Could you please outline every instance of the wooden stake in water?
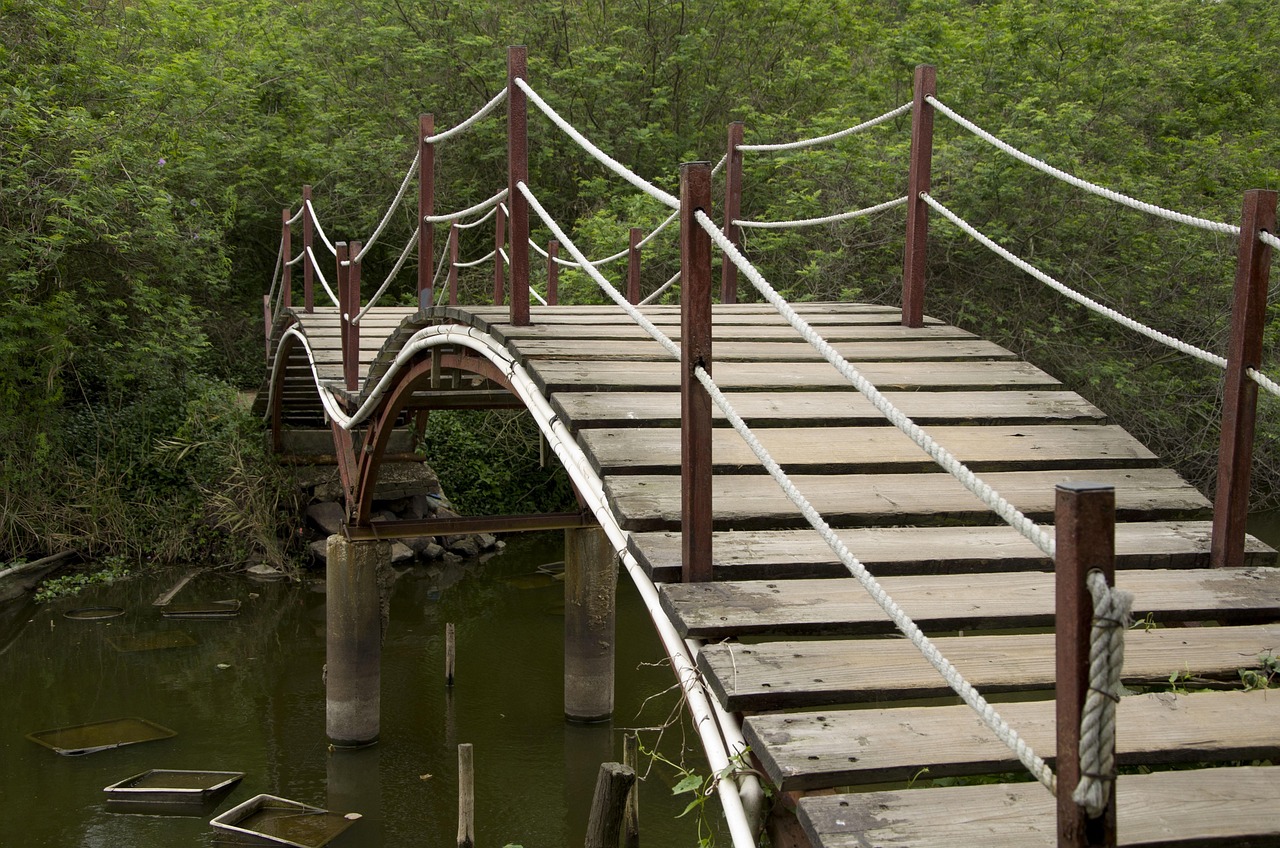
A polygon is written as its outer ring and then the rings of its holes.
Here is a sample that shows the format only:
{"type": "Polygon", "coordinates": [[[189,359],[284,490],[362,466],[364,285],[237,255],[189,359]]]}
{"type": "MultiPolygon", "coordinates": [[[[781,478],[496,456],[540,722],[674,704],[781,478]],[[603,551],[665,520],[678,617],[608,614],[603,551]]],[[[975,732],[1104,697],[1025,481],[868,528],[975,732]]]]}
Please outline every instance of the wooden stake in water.
{"type": "MultiPolygon", "coordinates": [[[[628,789],[623,824],[623,848],[638,848],[640,843],[639,834],[639,787],[637,781],[628,789]]],[[[638,735],[634,733],[627,733],[624,738],[623,764],[638,773],[638,758],[639,754],[638,735]]]]}
{"type": "Polygon", "coordinates": [[[454,685],[455,673],[455,652],[456,646],[455,625],[452,623],[447,623],[445,637],[445,678],[446,686],[452,687],[454,685]]]}
{"type": "Polygon", "coordinates": [[[635,783],[635,772],[627,766],[617,763],[602,763],[599,772],[592,805],[584,848],[613,848],[618,844],[628,792],[635,783]]]}
{"type": "Polygon", "coordinates": [[[458,745],[458,821],[457,844],[458,848],[474,848],[474,782],[473,745],[468,743],[458,745]]]}

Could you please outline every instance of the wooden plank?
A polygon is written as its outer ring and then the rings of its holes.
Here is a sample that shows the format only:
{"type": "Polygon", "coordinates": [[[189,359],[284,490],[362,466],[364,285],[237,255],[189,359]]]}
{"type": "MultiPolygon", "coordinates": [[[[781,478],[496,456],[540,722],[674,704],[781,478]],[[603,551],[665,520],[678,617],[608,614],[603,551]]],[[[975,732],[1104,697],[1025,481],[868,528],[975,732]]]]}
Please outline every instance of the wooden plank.
{"type": "MultiPolygon", "coordinates": [[[[854,367],[881,390],[926,389],[987,389],[1004,386],[1025,389],[1058,389],[1061,384],[1054,378],[1026,362],[970,361],[966,362],[939,362],[923,367],[918,363],[854,362],[854,367]]],[[[539,360],[529,363],[529,372],[544,395],[560,391],[595,391],[618,389],[629,391],[666,390],[678,385],[678,362],[588,362],[557,360],[539,360]]],[[[714,373],[717,385],[723,390],[788,391],[824,387],[854,391],[848,382],[826,362],[771,364],[730,362],[716,364],[714,373]]]]}
{"type": "MultiPolygon", "coordinates": [[[[831,342],[832,347],[846,360],[864,362],[891,361],[960,361],[972,359],[1003,360],[1017,359],[1015,354],[1000,346],[984,340],[951,339],[921,341],[887,341],[865,340],[831,342]]],[[[654,339],[632,340],[519,340],[510,342],[509,346],[524,361],[535,359],[585,359],[593,361],[669,361],[671,355],[654,339]]],[[[758,341],[726,341],[715,344],[714,355],[716,364],[724,362],[820,362],[824,359],[811,345],[799,340],[770,342],[758,341]]]]}
{"type": "MultiPolygon", "coordinates": [[[[683,636],[708,640],[765,633],[777,635],[865,635],[895,632],[892,623],[856,579],[767,580],[663,585],[661,594],[662,606],[683,636]]],[[[882,586],[922,629],[939,631],[1052,627],[1055,619],[1053,574],[1041,572],[1006,574],[901,576],[880,578],[882,586]]],[[[1195,621],[1244,622],[1280,619],[1280,569],[1128,570],[1117,576],[1117,587],[1134,593],[1133,617],[1161,623],[1195,621]]]]}
{"type": "MultiPolygon", "coordinates": [[[[731,712],[756,711],[948,696],[951,692],[941,677],[910,643],[902,639],[852,639],[844,640],[774,641],[745,645],[732,642],[707,645],[697,661],[724,707],[731,712]]],[[[1171,675],[1186,673],[1200,677],[1238,680],[1238,669],[1259,667],[1258,657],[1272,652],[1280,642],[1280,624],[1235,627],[1135,630],[1126,632],[1124,675],[1126,686],[1167,684],[1171,675]]],[[[974,686],[987,693],[1028,691],[1051,688],[1055,679],[1053,634],[1024,634],[1011,636],[940,637],[932,641],[974,686]]]]}
{"type": "MultiPolygon", "coordinates": [[[[1072,467],[1077,468],[1127,465],[1134,468],[1156,463],[1157,457],[1120,427],[1092,425],[1045,425],[1041,426],[939,426],[928,431],[931,436],[974,471],[1072,467]]],[[[925,471],[936,469],[936,463],[896,428],[887,424],[881,427],[821,427],[768,429],[757,434],[772,456],[789,473],[877,473],[912,470],[925,471]]],[[[679,433],[671,429],[603,429],[583,430],[577,438],[600,474],[660,473],[680,468],[679,433]]],[[[735,431],[720,429],[713,434],[713,467],[716,473],[765,472],[757,458],[735,431]]]]}
{"type": "MultiPolygon", "coordinates": [[[[974,527],[915,527],[845,528],[839,534],[851,551],[877,576],[941,573],[1005,572],[1028,570],[1052,571],[1053,564],[1039,549],[1007,525],[974,527]]],[[[713,534],[713,576],[719,580],[792,579],[848,576],[847,570],[815,532],[807,528],[802,530],[717,532],[713,534]]],[[[1170,522],[1119,523],[1116,527],[1117,568],[1207,568],[1212,524],[1207,521],[1170,522]]],[[[631,550],[654,581],[664,582],[680,580],[679,532],[661,531],[632,534],[631,550]]],[[[1251,536],[1246,539],[1246,566],[1275,566],[1276,551],[1251,536]]]]}
{"type": "MultiPolygon", "coordinates": [[[[1072,391],[1013,391],[917,392],[889,391],[884,394],[896,406],[920,425],[975,423],[1033,424],[1047,420],[1075,420],[1104,421],[1106,415],[1072,391]]],[[[778,395],[755,392],[725,392],[732,405],[754,428],[819,424],[853,426],[884,423],[884,416],[859,393],[848,386],[841,397],[830,392],[790,392],[778,395]]],[[[558,414],[575,429],[602,427],[677,427],[679,423],[679,398],[675,391],[562,392],[550,398],[558,414]]],[[[728,426],[719,408],[713,408],[713,419],[719,426],[728,426]]]]}
{"type": "MultiPolygon", "coordinates": [[[[873,474],[793,475],[790,479],[832,526],[881,526],[920,523],[995,523],[999,519],[955,478],[942,472],[921,474],[873,474]]],[[[1088,482],[1114,485],[1117,489],[1117,515],[1120,520],[1204,518],[1211,504],[1202,495],[1169,469],[1091,469],[989,473],[982,479],[1032,520],[1052,519],[1055,484],[1062,482],[1088,482]]],[[[804,526],[807,522],[770,476],[760,475],[717,475],[712,479],[715,529],[777,529],[804,526]]],[[[679,477],[675,475],[614,475],[604,480],[608,502],[626,530],[674,529],[679,524],[679,477]]]]}
{"type": "MultiPolygon", "coordinates": [[[[651,339],[645,330],[634,324],[589,324],[535,324],[521,327],[499,324],[489,324],[489,332],[502,342],[516,342],[524,340],[547,340],[558,341],[600,339],[639,341],[651,339]]],[[[919,328],[911,328],[896,324],[848,324],[823,326],[823,337],[832,342],[861,340],[904,341],[963,339],[977,339],[973,333],[949,325],[935,324],[919,328]]],[[[721,324],[713,327],[713,338],[716,342],[741,341],[760,341],[795,342],[800,340],[798,333],[788,325],[743,325],[721,324]]],[[[673,325],[663,331],[672,339],[678,341],[680,337],[679,325],[673,325]]]]}
{"type": "MultiPolygon", "coordinates": [[[[1055,800],[1040,784],[1024,783],[803,798],[797,814],[814,848],[866,848],[870,846],[910,846],[914,848],[1054,848],[1057,844],[1055,800]]],[[[1280,768],[1242,767],[1121,776],[1117,782],[1118,838],[1121,846],[1219,846],[1223,848],[1255,848],[1280,845],[1280,768]]]]}
{"type": "MultiPolygon", "coordinates": [[[[997,739],[968,706],[885,708],[879,709],[829,710],[816,713],[771,713],[748,717],[743,725],[744,737],[775,787],[787,792],[884,782],[1021,771],[1021,765],[1009,748],[997,739]]],[[[1116,752],[1121,766],[1265,759],[1280,756],[1280,740],[1274,730],[1280,722],[1280,699],[1263,689],[1250,692],[1152,693],[1123,697],[1117,707],[1116,752]]],[[[1032,748],[1052,763],[1056,742],[1053,700],[997,704],[998,712],[1032,748]]]]}

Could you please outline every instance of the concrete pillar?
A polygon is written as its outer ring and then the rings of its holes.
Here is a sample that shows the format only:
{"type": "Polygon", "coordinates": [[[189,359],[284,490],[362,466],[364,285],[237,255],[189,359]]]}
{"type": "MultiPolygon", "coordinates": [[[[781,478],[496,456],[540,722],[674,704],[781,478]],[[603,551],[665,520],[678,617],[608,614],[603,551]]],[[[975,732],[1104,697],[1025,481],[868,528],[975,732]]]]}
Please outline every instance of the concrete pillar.
{"type": "Polygon", "coordinates": [[[377,576],[380,564],[390,566],[390,546],[389,542],[351,541],[340,535],[332,535],[327,539],[326,732],[331,742],[338,747],[356,747],[375,743],[379,737],[380,709],[381,609],[377,576]]]}
{"type": "Polygon", "coordinates": [[[565,530],[565,657],[564,706],[566,718],[575,721],[602,721],[611,717],[614,701],[615,611],[617,576],[616,554],[603,529],[597,527],[573,528],[565,530]]]}

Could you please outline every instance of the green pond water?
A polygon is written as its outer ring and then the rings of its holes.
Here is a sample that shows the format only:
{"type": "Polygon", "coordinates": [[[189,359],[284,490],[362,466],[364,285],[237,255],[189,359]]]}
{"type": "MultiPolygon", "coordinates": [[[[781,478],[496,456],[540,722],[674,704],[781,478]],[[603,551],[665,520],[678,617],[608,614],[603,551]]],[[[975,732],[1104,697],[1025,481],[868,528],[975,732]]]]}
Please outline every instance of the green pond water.
{"type": "MultiPolygon", "coordinates": [[[[181,592],[177,602],[240,599],[241,615],[229,620],[165,620],[151,604],[182,572],[93,589],[54,605],[9,605],[0,615],[0,846],[130,848],[212,845],[208,819],[108,813],[102,788],[151,768],[243,771],[247,776],[214,813],[264,792],[363,818],[331,844],[338,848],[455,845],[457,824],[456,745],[467,741],[475,746],[477,845],[581,846],[599,763],[620,759],[624,728],[663,726],[680,705],[659,642],[628,579],[620,577],[616,708],[613,722],[587,726],[567,724],[563,718],[563,583],[536,571],[539,565],[564,558],[561,535],[513,537],[499,556],[447,570],[414,568],[396,582],[382,664],[381,743],[361,751],[330,751],[325,737],[323,684],[325,597],[318,585],[263,583],[205,573],[181,592]],[[31,732],[135,716],[176,731],[177,736],[75,757],[64,757],[25,738],[31,732]],[[451,693],[443,684],[445,622],[457,627],[457,681],[451,693]],[[125,615],[100,621],[68,620],[68,609],[104,605],[123,606],[125,615]]],[[[697,829],[693,816],[677,819],[689,796],[671,796],[679,773],[658,763],[641,783],[642,841],[651,846],[695,845],[697,829]]],[[[663,732],[642,731],[642,744],[706,774],[694,735],[679,723],[663,732]]]]}

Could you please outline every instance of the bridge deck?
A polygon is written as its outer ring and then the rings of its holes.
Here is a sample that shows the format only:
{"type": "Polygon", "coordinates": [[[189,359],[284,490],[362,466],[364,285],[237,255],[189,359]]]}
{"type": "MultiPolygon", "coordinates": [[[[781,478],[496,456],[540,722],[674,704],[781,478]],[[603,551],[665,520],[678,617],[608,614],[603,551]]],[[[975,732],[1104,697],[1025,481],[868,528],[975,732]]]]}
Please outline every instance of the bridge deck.
{"type": "MultiPolygon", "coordinates": [[[[638,560],[662,586],[664,609],[685,636],[711,640],[698,664],[726,709],[746,715],[744,729],[758,765],[785,795],[812,845],[1054,845],[1054,801],[1038,786],[1001,784],[923,789],[934,779],[1019,772],[1010,754],[947,691],[940,678],[893,629],[803,520],[729,429],[715,433],[714,584],[679,585],[679,372],[667,354],[613,307],[534,308],[532,327],[510,326],[505,308],[435,309],[428,320],[470,324],[499,338],[530,372],[598,471],[638,560]]],[[[1274,731],[1280,700],[1260,692],[1199,691],[1239,687],[1240,669],[1260,670],[1280,641],[1280,578],[1273,551],[1251,538],[1244,570],[1208,570],[1209,502],[1087,401],[1004,349],[934,320],[915,330],[900,327],[897,309],[850,304],[799,304],[800,312],[893,401],[1029,516],[1050,522],[1055,482],[1104,482],[1116,485],[1118,584],[1136,593],[1135,613],[1148,624],[1127,633],[1126,685],[1176,690],[1123,698],[1119,716],[1121,762],[1127,765],[1268,760],[1280,753],[1274,731]]],[[[715,306],[715,377],[760,438],[860,558],[976,686],[1026,701],[1001,706],[1015,726],[1050,759],[1053,752],[1053,564],[1015,531],[994,523],[984,506],[896,431],[765,306],[715,306]]],[[[1240,843],[1244,832],[1268,835],[1249,844],[1277,844],[1280,770],[1239,768],[1131,775],[1120,782],[1120,831],[1123,844],[1240,843]]],[[[420,322],[409,309],[378,309],[364,320],[361,373],[376,375],[420,322]]],[[[302,320],[321,361],[321,379],[340,380],[336,314],[320,310],[302,320]]],[[[285,382],[289,413],[304,418],[318,410],[296,358],[285,382]]],[[[678,339],[678,311],[672,307],[648,307],[645,314],[678,339]]]]}

